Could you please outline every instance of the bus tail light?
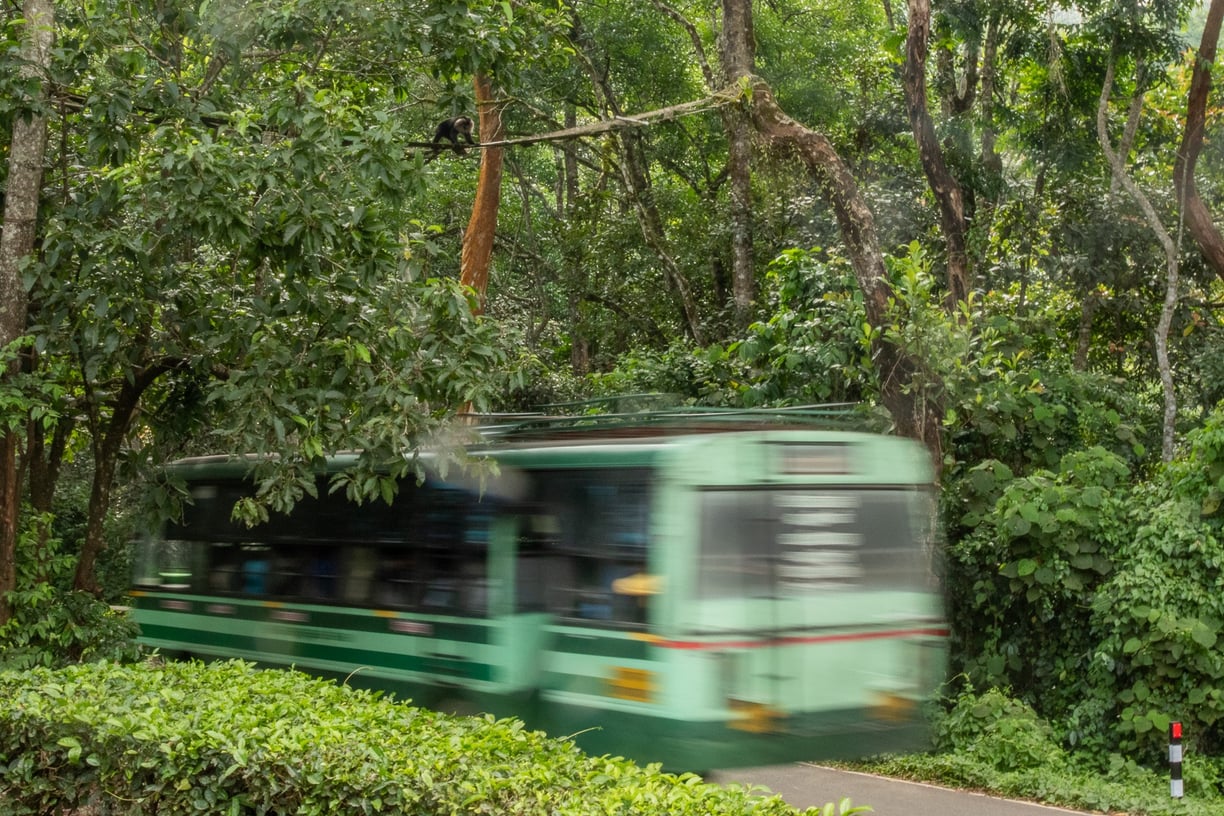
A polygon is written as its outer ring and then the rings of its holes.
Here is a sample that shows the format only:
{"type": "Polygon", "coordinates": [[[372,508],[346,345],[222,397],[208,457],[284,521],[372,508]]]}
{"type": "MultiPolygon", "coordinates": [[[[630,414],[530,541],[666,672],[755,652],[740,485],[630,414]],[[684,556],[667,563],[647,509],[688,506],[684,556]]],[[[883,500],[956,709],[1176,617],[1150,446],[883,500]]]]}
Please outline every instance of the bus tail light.
{"type": "Polygon", "coordinates": [[[613,666],[612,675],[607,682],[609,695],[615,698],[637,702],[652,702],[656,688],[654,671],[618,666],[613,666]]]}
{"type": "Polygon", "coordinates": [[[872,694],[868,710],[872,719],[893,723],[899,723],[909,721],[916,716],[917,702],[913,699],[893,692],[877,691],[872,694]]]}
{"type": "Polygon", "coordinates": [[[730,728],[750,733],[764,734],[779,731],[778,722],[786,716],[785,712],[766,704],[729,698],[728,705],[731,711],[731,717],[728,723],[730,728]]]}

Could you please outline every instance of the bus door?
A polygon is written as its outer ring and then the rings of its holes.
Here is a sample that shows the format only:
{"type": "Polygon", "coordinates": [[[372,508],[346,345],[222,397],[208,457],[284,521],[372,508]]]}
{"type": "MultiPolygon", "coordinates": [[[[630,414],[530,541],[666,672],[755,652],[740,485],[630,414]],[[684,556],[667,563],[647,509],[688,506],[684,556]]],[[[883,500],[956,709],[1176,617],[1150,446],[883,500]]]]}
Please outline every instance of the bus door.
{"type": "Polygon", "coordinates": [[[536,577],[545,606],[550,614],[540,685],[541,704],[547,715],[547,729],[560,735],[600,727],[605,732],[589,734],[583,746],[599,752],[601,737],[607,735],[609,711],[646,713],[654,702],[656,684],[646,631],[656,580],[649,571],[648,542],[650,487],[647,470],[634,468],[602,468],[534,473],[539,518],[533,521],[535,528],[546,533],[535,538],[536,577]]]}

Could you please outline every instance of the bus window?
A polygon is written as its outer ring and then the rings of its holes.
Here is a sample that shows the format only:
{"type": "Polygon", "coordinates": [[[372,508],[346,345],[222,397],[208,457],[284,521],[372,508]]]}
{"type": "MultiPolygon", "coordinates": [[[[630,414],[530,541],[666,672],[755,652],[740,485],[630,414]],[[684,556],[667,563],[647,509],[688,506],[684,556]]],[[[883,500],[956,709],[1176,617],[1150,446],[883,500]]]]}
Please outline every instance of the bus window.
{"type": "Polygon", "coordinates": [[[849,587],[866,588],[925,589],[931,576],[925,565],[927,536],[921,530],[930,521],[923,508],[928,506],[923,494],[912,490],[828,488],[712,490],[703,493],[701,509],[701,539],[696,590],[699,597],[798,595],[849,587]]]}
{"type": "Polygon", "coordinates": [[[372,599],[375,572],[377,567],[377,554],[371,547],[358,546],[352,549],[348,554],[341,584],[341,598],[346,604],[367,605],[372,599]]]}
{"type": "Polygon", "coordinates": [[[696,589],[698,597],[760,597],[772,594],[772,562],[775,556],[771,522],[768,516],[767,493],[759,490],[711,490],[702,494],[700,509],[701,544],[698,561],[696,589]]]}
{"type": "Polygon", "coordinates": [[[206,546],[210,590],[222,594],[233,594],[241,591],[243,565],[242,554],[238,546],[229,542],[209,542],[206,546]]]}
{"type": "Polygon", "coordinates": [[[305,581],[304,596],[313,600],[330,601],[337,599],[339,583],[339,564],[338,553],[334,547],[317,547],[308,555],[305,581]]]}
{"type": "Polygon", "coordinates": [[[242,585],[243,594],[254,596],[262,596],[268,594],[268,573],[270,569],[270,548],[261,544],[249,544],[242,547],[243,552],[242,573],[243,578],[242,585]]]}
{"type": "Polygon", "coordinates": [[[528,579],[544,581],[545,606],[560,617],[623,626],[640,626],[646,622],[648,593],[617,591],[625,579],[647,573],[650,493],[649,472],[643,469],[586,469],[533,472],[534,515],[547,533],[534,535],[531,572],[519,576],[519,594],[534,598],[534,590],[523,583],[528,579]]]}
{"type": "Polygon", "coordinates": [[[197,591],[203,588],[202,565],[197,563],[197,549],[192,541],[183,539],[168,539],[157,543],[158,547],[148,552],[149,560],[142,571],[146,576],[144,585],[158,587],[170,590],[190,590],[197,591]]]}
{"type": "Polygon", "coordinates": [[[540,612],[549,610],[548,588],[564,584],[572,586],[572,578],[563,577],[563,572],[568,566],[568,558],[558,553],[560,525],[556,516],[543,507],[527,507],[520,515],[518,525],[519,535],[516,551],[515,578],[515,609],[520,612],[540,612]]]}
{"type": "Polygon", "coordinates": [[[302,592],[303,581],[306,571],[305,556],[296,552],[292,553],[274,548],[268,575],[268,594],[274,597],[282,598],[299,596],[302,592]]]}
{"type": "Polygon", "coordinates": [[[488,584],[485,554],[481,553],[479,557],[435,559],[429,571],[430,576],[424,587],[420,605],[423,610],[428,612],[484,616],[488,613],[488,584]]]}
{"type": "Polygon", "coordinates": [[[421,576],[415,552],[399,549],[384,549],[379,553],[377,571],[374,577],[374,594],[373,598],[375,605],[383,607],[407,609],[416,607],[420,598],[421,576]]]}

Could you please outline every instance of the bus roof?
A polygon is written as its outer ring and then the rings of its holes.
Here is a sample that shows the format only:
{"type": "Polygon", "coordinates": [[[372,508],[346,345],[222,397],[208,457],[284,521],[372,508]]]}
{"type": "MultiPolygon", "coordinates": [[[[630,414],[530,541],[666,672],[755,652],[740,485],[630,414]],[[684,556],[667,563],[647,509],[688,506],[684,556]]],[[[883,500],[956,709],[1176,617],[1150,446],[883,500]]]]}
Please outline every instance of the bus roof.
{"type": "MultiPolygon", "coordinates": [[[[682,410],[614,415],[565,416],[515,415],[512,421],[472,425],[473,439],[461,448],[472,458],[491,458],[504,463],[524,466],[595,467],[649,467],[658,464],[666,452],[686,448],[735,445],[728,436],[747,441],[773,441],[785,444],[843,444],[857,447],[856,458],[879,462],[893,460],[907,448],[909,464],[894,475],[903,481],[913,481],[930,463],[919,462],[921,447],[912,440],[830,426],[826,407],[810,407],[781,410],[682,410]]],[[[264,459],[254,455],[221,455],[186,458],[167,466],[177,476],[187,479],[243,479],[264,459]]],[[[361,453],[353,451],[329,455],[321,472],[334,473],[355,465],[361,453]]],[[[426,465],[439,453],[425,446],[416,452],[426,465]]],[[[868,467],[869,471],[884,472],[889,468],[868,467]]]]}

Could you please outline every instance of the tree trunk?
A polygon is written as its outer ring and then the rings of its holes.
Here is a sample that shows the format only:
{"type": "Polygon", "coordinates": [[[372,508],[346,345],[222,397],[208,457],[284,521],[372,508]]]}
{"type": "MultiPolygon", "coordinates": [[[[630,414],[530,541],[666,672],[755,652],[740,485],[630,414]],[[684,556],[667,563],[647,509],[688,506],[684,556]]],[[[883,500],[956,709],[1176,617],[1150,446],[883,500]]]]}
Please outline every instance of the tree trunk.
{"type": "Polygon", "coordinates": [[[863,293],[867,320],[874,329],[871,352],[880,380],[881,398],[900,434],[922,441],[928,449],[937,473],[942,469],[942,387],[936,375],[919,360],[885,337],[882,330],[889,324],[889,301],[892,293],[874,225],[874,218],[848,168],[824,135],[807,129],[785,115],[776,103],[768,86],[758,80],[752,91],[754,121],[766,147],[783,156],[797,157],[822,187],[834,210],[842,237],[847,247],[856,279],[863,293]]]}
{"type": "MultiPolygon", "coordinates": [[[[720,109],[728,142],[728,168],[730,183],[732,289],[736,327],[744,328],[751,322],[756,294],[756,276],[754,262],[751,187],[751,152],[750,123],[747,113],[740,107],[725,106],[720,109]]],[[[755,60],[755,41],[750,7],[746,12],[736,3],[724,4],[724,27],[720,51],[723,74],[727,78],[751,75],[755,60]],[[735,32],[735,36],[726,36],[729,30],[735,32]]]]}
{"type": "Polygon", "coordinates": [[[980,104],[981,118],[981,162],[986,170],[997,177],[1002,173],[1002,159],[996,149],[996,134],[993,121],[994,115],[995,84],[997,68],[998,40],[1000,35],[1000,23],[997,15],[992,15],[987,24],[981,74],[980,104]]]}
{"type": "Polygon", "coordinates": [[[17,468],[18,448],[16,432],[8,432],[0,436],[0,626],[6,624],[12,616],[12,609],[7,594],[16,589],[16,549],[20,502],[20,481],[17,468]]]}
{"type": "MultiPolygon", "coordinates": [[[[47,99],[47,87],[42,81],[50,66],[54,34],[54,6],[52,0],[25,0],[21,14],[26,22],[21,47],[22,75],[39,83],[34,110],[18,112],[13,121],[0,248],[0,348],[6,347],[25,333],[28,314],[27,294],[20,270],[21,261],[33,254],[47,140],[47,119],[37,112],[38,103],[47,99]]],[[[16,588],[16,548],[21,492],[17,459],[19,452],[19,427],[0,427],[0,587],[0,626],[13,615],[6,595],[16,588]]],[[[0,371],[0,376],[11,376],[14,371],[0,371]]]]}
{"type": "MultiPolygon", "coordinates": [[[[461,255],[461,282],[475,290],[478,300],[476,314],[484,313],[492,248],[496,232],[503,164],[503,147],[482,148],[477,191],[469,224],[465,234],[461,255]]],[[[503,141],[504,133],[500,107],[494,102],[491,82],[485,74],[478,74],[474,80],[475,96],[478,108],[480,142],[503,141]]]]}
{"type": "MultiPolygon", "coordinates": [[[[731,256],[731,297],[736,327],[744,328],[751,322],[757,289],[753,248],[754,244],[751,187],[751,123],[746,109],[740,106],[722,105],[719,110],[728,144],[727,172],[730,183],[731,256]]],[[[751,14],[744,14],[739,8],[723,6],[723,33],[719,40],[722,77],[718,80],[706,56],[701,35],[697,28],[678,11],[660,0],[653,0],[654,6],[669,16],[685,29],[688,34],[708,89],[714,93],[730,85],[731,77],[751,75],[755,59],[755,41],[751,14]],[[727,30],[735,32],[734,36],[727,36],[727,30]]],[[[716,290],[720,298],[726,293],[717,274],[715,280],[716,290]]],[[[720,262],[716,259],[713,264],[716,272],[720,270],[720,262]]]]}
{"type": "MultiPolygon", "coordinates": [[[[1146,64],[1141,60],[1137,62],[1136,71],[1135,88],[1129,105],[1126,125],[1116,150],[1121,161],[1125,165],[1129,160],[1129,156],[1135,140],[1142,114],[1145,92],[1146,64]]],[[[1116,176],[1111,178],[1110,196],[1116,196],[1120,182],[1116,176]]]]}
{"type": "Polygon", "coordinates": [[[1087,370],[1089,352],[1091,348],[1092,326],[1095,315],[1100,303],[1100,296],[1096,291],[1088,295],[1083,301],[1077,334],[1076,348],[1073,359],[1073,370],[1082,372],[1087,370]]]}
{"type": "MultiPolygon", "coordinates": [[[[61,416],[56,421],[49,441],[44,423],[33,421],[29,422],[26,452],[24,460],[28,474],[29,505],[38,519],[44,519],[51,512],[56,488],[66,452],[68,440],[75,423],[69,416],[61,416]]],[[[39,522],[37,531],[36,550],[33,554],[30,573],[35,582],[44,583],[51,579],[47,568],[50,561],[49,541],[51,533],[50,526],[39,522]]]]}
{"type": "Polygon", "coordinates": [[[1224,278],[1224,238],[1215,227],[1211,214],[1198,193],[1195,177],[1195,166],[1202,147],[1206,107],[1212,83],[1211,72],[1215,58],[1224,10],[1224,0],[1211,0],[1198,53],[1196,54],[1187,104],[1187,112],[1183,138],[1174,164],[1174,183],[1177,196],[1187,228],[1199,246],[1207,264],[1219,277],[1224,278]]]}
{"type": "Polygon", "coordinates": [[[697,345],[704,345],[704,339],[698,307],[689,282],[669,249],[663,220],[654,201],[653,192],[640,134],[628,131],[617,134],[616,140],[620,148],[620,168],[645,242],[660,260],[670,287],[677,296],[683,321],[690,336],[697,345]]]}
{"type": "Polygon", "coordinates": [[[751,151],[750,130],[746,115],[736,110],[728,110],[725,117],[728,142],[728,162],[730,186],[731,248],[732,272],[732,294],[736,327],[746,328],[753,319],[757,289],[753,250],[754,244],[751,187],[751,151]]]}
{"type": "Polygon", "coordinates": [[[947,253],[947,306],[951,312],[957,303],[966,299],[970,288],[971,274],[967,249],[967,230],[962,189],[947,167],[927,105],[925,72],[930,23],[930,0],[908,0],[909,15],[905,62],[903,72],[905,99],[925,175],[937,202],[947,253]]]}
{"type": "Polygon", "coordinates": [[[1166,292],[1155,336],[1157,361],[1164,394],[1164,409],[1162,441],[1162,459],[1166,462],[1171,461],[1174,453],[1174,436],[1176,413],[1176,396],[1168,353],[1168,336],[1178,299],[1179,273],[1179,259],[1176,244],[1164,226],[1150,201],[1126,171],[1122,158],[1113,147],[1109,136],[1107,124],[1108,105],[1114,81],[1115,61],[1111,53],[1097,110],[1097,130],[1098,140],[1109,165],[1114,179],[1123,187],[1141,210],[1149,226],[1155,234],[1166,254],[1166,292]]]}
{"type": "Polygon", "coordinates": [[[96,576],[96,566],[98,557],[105,548],[105,521],[110,508],[110,503],[118,457],[121,450],[121,439],[112,439],[108,432],[100,439],[94,439],[94,471],[87,511],[86,530],[73,581],[73,589],[97,595],[101,592],[96,576]]]}
{"type": "Polygon", "coordinates": [[[181,366],[182,362],[168,359],[152,363],[134,372],[130,379],[125,379],[114,400],[112,412],[108,421],[103,421],[101,409],[92,400],[92,387],[86,382],[86,395],[92,406],[89,415],[89,428],[92,444],[94,470],[87,513],[86,530],[73,582],[73,589],[98,595],[101,591],[96,579],[97,558],[106,546],[104,523],[110,510],[110,502],[119,457],[137,416],[142,395],[162,375],[181,366]]]}
{"type": "MultiPolygon", "coordinates": [[[[591,345],[582,318],[582,301],[588,285],[587,271],[582,259],[582,249],[572,240],[567,242],[567,263],[571,276],[568,299],[569,332],[571,340],[570,361],[572,374],[582,378],[589,372],[591,345]]],[[[577,151],[571,143],[562,145],[563,160],[562,199],[559,211],[567,224],[571,225],[576,216],[579,193],[579,173],[577,151]]],[[[576,105],[572,102],[566,102],[564,118],[564,128],[573,128],[577,125],[576,105]]]]}

